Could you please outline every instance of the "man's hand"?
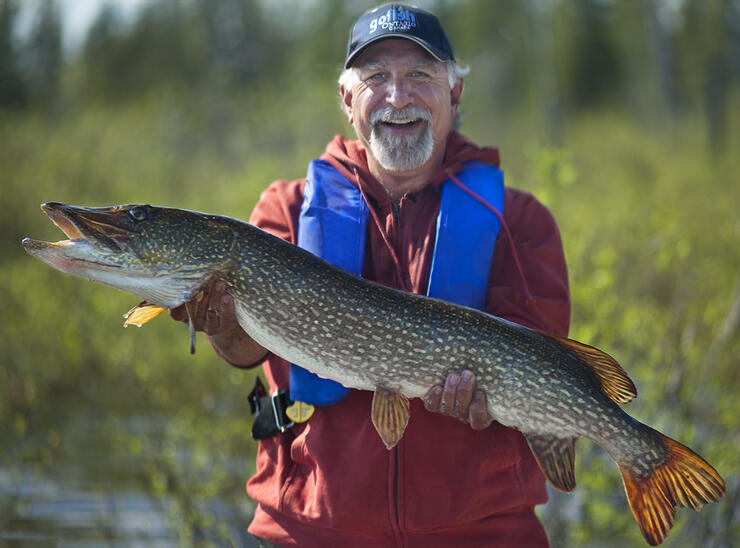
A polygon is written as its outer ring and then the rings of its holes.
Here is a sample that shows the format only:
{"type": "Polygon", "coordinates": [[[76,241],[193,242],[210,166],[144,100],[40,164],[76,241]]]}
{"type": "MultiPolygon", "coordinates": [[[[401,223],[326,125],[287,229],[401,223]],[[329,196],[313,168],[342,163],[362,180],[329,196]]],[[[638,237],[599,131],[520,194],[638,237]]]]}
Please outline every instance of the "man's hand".
{"type": "Polygon", "coordinates": [[[474,430],[481,430],[487,427],[493,420],[488,414],[485,394],[479,390],[475,390],[475,379],[472,372],[466,370],[461,373],[452,373],[447,376],[444,386],[438,385],[431,388],[427,393],[424,399],[425,406],[427,410],[444,414],[469,423],[474,430]]]}
{"type": "MultiPolygon", "coordinates": [[[[220,356],[233,365],[242,367],[254,365],[266,356],[267,350],[256,342],[242,329],[237,320],[233,298],[226,292],[224,284],[219,280],[202,289],[202,295],[198,300],[191,302],[191,312],[194,329],[205,333],[214,349],[220,356]]],[[[189,319],[185,304],[171,310],[169,315],[177,321],[188,323],[189,319]]]]}
{"type": "MultiPolygon", "coordinates": [[[[192,319],[195,330],[203,332],[210,336],[215,336],[227,332],[232,331],[239,326],[236,318],[233,300],[230,295],[226,293],[224,283],[217,281],[202,289],[202,295],[198,300],[191,302],[192,319]]],[[[185,304],[170,310],[171,317],[177,321],[188,323],[188,316],[185,304]]]]}

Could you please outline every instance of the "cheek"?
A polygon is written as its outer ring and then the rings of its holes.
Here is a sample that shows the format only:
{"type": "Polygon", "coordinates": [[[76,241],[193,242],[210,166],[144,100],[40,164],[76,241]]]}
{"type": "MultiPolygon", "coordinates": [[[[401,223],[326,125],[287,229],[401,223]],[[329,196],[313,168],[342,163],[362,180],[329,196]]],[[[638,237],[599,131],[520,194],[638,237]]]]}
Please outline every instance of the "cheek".
{"type": "Polygon", "coordinates": [[[452,128],[452,123],[454,119],[454,112],[452,107],[449,102],[437,104],[436,106],[435,117],[435,133],[439,135],[446,136],[452,128]]]}
{"type": "Polygon", "coordinates": [[[376,96],[366,90],[366,92],[355,96],[352,107],[352,112],[353,124],[357,126],[366,127],[370,127],[370,115],[376,110],[378,101],[376,96]]]}
{"type": "Polygon", "coordinates": [[[431,110],[434,118],[439,121],[447,120],[453,116],[453,109],[450,91],[446,83],[443,88],[441,85],[436,86],[423,95],[422,98],[427,108],[431,110]]]}

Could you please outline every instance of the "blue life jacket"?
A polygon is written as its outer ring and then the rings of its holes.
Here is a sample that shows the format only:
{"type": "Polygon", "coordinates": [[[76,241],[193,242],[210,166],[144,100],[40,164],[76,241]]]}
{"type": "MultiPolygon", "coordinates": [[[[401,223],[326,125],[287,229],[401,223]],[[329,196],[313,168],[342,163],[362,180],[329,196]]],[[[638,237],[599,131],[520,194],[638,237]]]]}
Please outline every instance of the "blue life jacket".
{"type": "MultiPolygon", "coordinates": [[[[427,295],[482,310],[485,306],[495,242],[500,226],[499,217],[451,181],[443,183],[440,210],[437,219],[436,237],[427,295]]],[[[315,160],[309,163],[298,228],[298,245],[320,257],[357,275],[362,275],[369,210],[359,190],[325,160],[315,160]]],[[[349,389],[332,380],[322,378],[292,363],[290,369],[290,396],[292,400],[323,405],[336,403],[346,395],[349,389]]],[[[484,199],[503,215],[504,199],[503,173],[500,169],[479,161],[468,161],[457,177],[463,184],[484,199]]]]}

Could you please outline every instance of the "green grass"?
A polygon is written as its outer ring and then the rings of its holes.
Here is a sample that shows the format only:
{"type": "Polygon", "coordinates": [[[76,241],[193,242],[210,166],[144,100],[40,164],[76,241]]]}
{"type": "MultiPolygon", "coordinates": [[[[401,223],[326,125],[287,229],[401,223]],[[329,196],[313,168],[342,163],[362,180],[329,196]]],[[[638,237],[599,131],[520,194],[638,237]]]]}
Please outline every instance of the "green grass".
{"type": "MultiPolygon", "coordinates": [[[[61,234],[37,208],[42,201],[59,201],[85,205],[148,202],[247,218],[261,191],[276,177],[301,177],[308,160],[320,154],[332,134],[345,128],[336,104],[326,100],[328,86],[303,99],[316,107],[308,115],[295,100],[276,101],[266,92],[235,98],[196,99],[169,92],[157,92],[132,105],[86,105],[55,116],[0,114],[1,296],[0,386],[8,387],[8,397],[0,398],[0,434],[5,462],[33,462],[42,469],[78,456],[66,442],[68,425],[77,414],[98,409],[107,424],[105,445],[121,458],[156,455],[132,475],[155,496],[174,493],[181,502],[173,519],[185,540],[196,527],[218,537],[228,534],[197,511],[195,501],[220,494],[235,505],[244,504],[243,485],[213,457],[226,454],[241,461],[243,480],[253,468],[253,451],[244,397],[252,377],[221,362],[199,335],[197,355],[189,357],[187,328],[166,319],[123,331],[121,314],[137,302],[133,296],[61,274],[24,254],[20,238],[60,239],[61,234]],[[163,433],[157,441],[133,432],[115,417],[134,416],[142,410],[163,416],[163,433]]],[[[740,495],[740,406],[737,395],[740,379],[738,332],[729,312],[740,291],[740,159],[734,154],[708,154],[701,125],[689,118],[672,126],[648,126],[612,112],[597,112],[569,121],[558,147],[529,136],[542,134],[525,121],[497,128],[509,184],[531,190],[552,209],[559,223],[569,264],[573,304],[572,337],[611,352],[632,376],[640,395],[626,410],[702,453],[728,479],[729,497],[697,514],[682,509],[666,546],[725,546],[740,535],[732,504],[740,495]]],[[[558,497],[541,511],[551,535],[565,546],[630,546],[641,538],[628,510],[616,468],[601,450],[586,440],[579,443],[576,495],[558,497]]],[[[469,132],[482,143],[490,139],[485,120],[472,120],[469,132]]],[[[727,150],[738,150],[738,137],[733,135],[727,150]]]]}

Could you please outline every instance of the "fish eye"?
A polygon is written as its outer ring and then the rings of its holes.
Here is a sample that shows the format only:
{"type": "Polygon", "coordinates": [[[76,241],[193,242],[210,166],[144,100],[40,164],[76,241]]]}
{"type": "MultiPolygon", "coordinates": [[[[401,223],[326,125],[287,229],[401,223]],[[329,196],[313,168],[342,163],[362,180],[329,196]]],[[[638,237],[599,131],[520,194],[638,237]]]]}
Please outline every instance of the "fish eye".
{"type": "Polygon", "coordinates": [[[135,207],[130,209],[128,213],[131,218],[136,221],[142,221],[147,218],[147,214],[145,208],[141,207],[135,207]]]}

